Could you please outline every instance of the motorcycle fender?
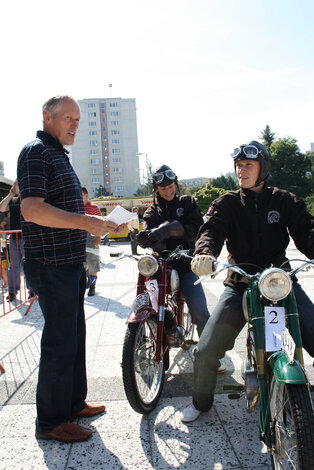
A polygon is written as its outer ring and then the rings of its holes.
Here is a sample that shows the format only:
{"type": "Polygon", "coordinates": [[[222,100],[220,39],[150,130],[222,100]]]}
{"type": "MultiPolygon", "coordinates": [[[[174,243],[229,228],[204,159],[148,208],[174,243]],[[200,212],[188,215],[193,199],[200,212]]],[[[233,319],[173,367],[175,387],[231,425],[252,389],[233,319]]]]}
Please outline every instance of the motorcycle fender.
{"type": "Polygon", "coordinates": [[[272,355],[269,362],[273,370],[274,377],[277,385],[282,383],[297,384],[307,384],[308,382],[307,378],[303,369],[299,361],[295,360],[291,363],[286,353],[280,351],[272,355]]]}
{"type": "Polygon", "coordinates": [[[140,308],[135,312],[132,311],[129,316],[127,320],[127,323],[140,323],[144,322],[147,318],[153,315],[157,315],[156,311],[153,308],[149,306],[143,306],[140,308]]]}

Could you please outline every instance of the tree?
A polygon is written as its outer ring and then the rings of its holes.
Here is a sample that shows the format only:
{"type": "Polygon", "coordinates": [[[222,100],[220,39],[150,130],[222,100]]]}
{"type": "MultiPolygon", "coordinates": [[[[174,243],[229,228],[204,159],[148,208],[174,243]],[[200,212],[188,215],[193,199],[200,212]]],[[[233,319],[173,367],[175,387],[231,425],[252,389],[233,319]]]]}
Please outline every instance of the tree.
{"type": "Polygon", "coordinates": [[[105,186],[100,185],[95,191],[95,195],[94,197],[108,196],[112,195],[103,187],[105,186]]]}
{"type": "Polygon", "coordinates": [[[271,160],[272,164],[270,172],[272,177],[270,181],[272,186],[277,186],[292,192],[303,198],[311,194],[311,181],[309,176],[311,175],[311,158],[300,152],[296,139],[289,137],[281,139],[279,139],[271,144],[271,160]]]}
{"type": "Polygon", "coordinates": [[[212,185],[208,184],[207,185],[195,193],[194,196],[200,208],[203,213],[206,213],[212,202],[214,200],[223,194],[227,192],[225,189],[213,187],[212,185]]]}
{"type": "Polygon", "coordinates": [[[222,176],[213,179],[211,183],[212,186],[218,188],[222,188],[228,190],[234,190],[239,188],[239,186],[236,180],[230,174],[224,175],[220,175],[222,176]]]}
{"type": "Polygon", "coordinates": [[[275,139],[275,132],[271,132],[270,128],[271,127],[267,124],[265,128],[261,133],[259,137],[261,138],[262,142],[262,144],[266,147],[268,151],[270,151],[271,145],[274,143],[275,139]]]}
{"type": "Polygon", "coordinates": [[[147,173],[145,177],[144,175],[144,181],[137,190],[134,194],[134,196],[147,196],[152,194],[153,190],[152,177],[153,171],[151,162],[147,162],[147,173]]]}

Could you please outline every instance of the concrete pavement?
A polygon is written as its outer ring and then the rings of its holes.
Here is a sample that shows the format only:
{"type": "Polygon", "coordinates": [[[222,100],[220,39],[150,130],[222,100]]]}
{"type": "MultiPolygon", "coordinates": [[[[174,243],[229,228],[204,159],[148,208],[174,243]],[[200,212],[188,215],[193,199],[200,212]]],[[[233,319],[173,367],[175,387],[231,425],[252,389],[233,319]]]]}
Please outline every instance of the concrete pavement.
{"type": "MultiPolygon", "coordinates": [[[[129,244],[116,242],[110,247],[101,247],[102,259],[102,268],[97,284],[97,296],[86,298],[88,397],[88,401],[104,401],[108,411],[95,419],[80,419],[79,423],[92,428],[94,433],[91,439],[85,443],[64,444],[52,441],[37,441],[34,437],[35,395],[40,349],[40,339],[43,321],[37,301],[32,307],[28,316],[24,316],[25,306],[0,319],[0,362],[7,371],[0,378],[0,469],[47,469],[51,470],[120,469],[162,469],[265,470],[271,468],[270,459],[258,437],[258,424],[257,411],[247,415],[243,398],[231,400],[227,395],[243,384],[240,372],[241,363],[245,346],[245,331],[238,337],[234,350],[227,353],[225,361],[228,373],[219,376],[214,405],[211,411],[189,426],[180,422],[180,410],[190,403],[192,363],[190,351],[184,352],[180,349],[172,349],[172,359],[162,397],[156,410],[148,416],[139,415],[132,410],[126,399],[123,388],[120,363],[129,307],[134,299],[137,274],[137,263],[129,259],[118,260],[109,256],[110,251],[131,253],[129,244]]],[[[212,310],[222,290],[223,274],[204,284],[210,311],[212,310]]],[[[299,274],[299,281],[314,300],[313,271],[299,274]]],[[[314,371],[311,358],[305,353],[306,369],[313,385],[314,381],[314,371]]],[[[289,257],[301,258],[293,244],[289,249],[289,257]]],[[[225,251],[220,259],[224,259],[225,251]]]]}

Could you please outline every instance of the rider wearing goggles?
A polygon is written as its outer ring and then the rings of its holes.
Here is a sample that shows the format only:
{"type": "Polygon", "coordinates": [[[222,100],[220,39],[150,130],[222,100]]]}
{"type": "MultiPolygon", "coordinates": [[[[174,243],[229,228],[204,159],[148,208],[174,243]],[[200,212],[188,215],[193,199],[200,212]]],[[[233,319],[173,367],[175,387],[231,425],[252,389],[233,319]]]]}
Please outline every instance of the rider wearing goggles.
{"type": "Polygon", "coordinates": [[[251,141],[246,145],[242,145],[234,150],[231,156],[234,161],[234,166],[236,170],[236,162],[239,160],[255,160],[259,161],[261,166],[260,173],[255,185],[256,186],[260,185],[260,183],[264,181],[269,177],[269,173],[271,165],[270,158],[269,154],[265,146],[260,143],[256,141],[251,141]]]}

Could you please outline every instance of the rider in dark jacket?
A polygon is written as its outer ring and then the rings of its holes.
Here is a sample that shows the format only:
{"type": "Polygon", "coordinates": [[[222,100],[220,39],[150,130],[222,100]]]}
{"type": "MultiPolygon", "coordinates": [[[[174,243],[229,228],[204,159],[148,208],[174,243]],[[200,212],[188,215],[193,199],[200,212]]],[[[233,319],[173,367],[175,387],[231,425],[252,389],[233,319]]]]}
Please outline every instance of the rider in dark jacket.
{"type": "MultiPolygon", "coordinates": [[[[177,178],[174,172],[167,165],[162,165],[153,175],[154,197],[154,204],[145,211],[144,216],[144,221],[147,225],[146,229],[138,234],[137,239],[139,245],[144,248],[149,247],[159,253],[163,250],[168,250],[172,251],[180,245],[185,249],[190,249],[193,254],[195,243],[195,239],[198,231],[203,222],[199,207],[193,198],[186,195],[180,197],[177,193],[178,189],[177,178]]],[[[203,289],[200,285],[194,286],[194,282],[199,278],[191,271],[190,260],[183,258],[173,263],[179,274],[180,280],[180,286],[188,306],[194,322],[197,326],[200,334],[206,323],[209,317],[204,293],[203,289]]]]}
{"type": "MultiPolygon", "coordinates": [[[[213,202],[208,220],[200,229],[196,243],[195,256],[191,264],[193,272],[199,276],[210,274],[213,269],[213,262],[219,255],[225,240],[228,251],[228,261],[241,266],[246,271],[253,274],[271,265],[279,266],[287,259],[285,252],[291,235],[298,249],[311,259],[314,259],[314,219],[306,210],[304,202],[289,192],[276,188],[266,187],[266,180],[269,175],[270,161],[267,149],[258,142],[252,141],[247,145],[242,145],[234,151],[232,155],[240,187],[239,191],[227,193],[213,202]]],[[[242,294],[248,283],[241,276],[229,271],[224,283],[226,287],[204,329],[195,352],[193,403],[183,411],[182,421],[189,422],[198,418],[202,411],[209,411],[213,402],[219,359],[224,356],[226,351],[232,349],[236,338],[245,324],[242,306],[242,294]]],[[[293,286],[298,308],[303,347],[314,357],[314,305],[296,280],[293,286]]]]}

